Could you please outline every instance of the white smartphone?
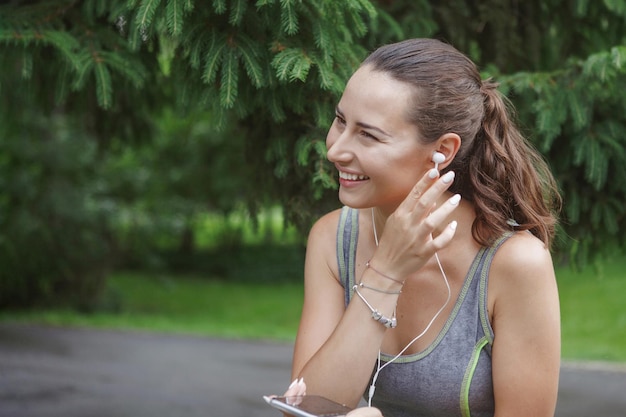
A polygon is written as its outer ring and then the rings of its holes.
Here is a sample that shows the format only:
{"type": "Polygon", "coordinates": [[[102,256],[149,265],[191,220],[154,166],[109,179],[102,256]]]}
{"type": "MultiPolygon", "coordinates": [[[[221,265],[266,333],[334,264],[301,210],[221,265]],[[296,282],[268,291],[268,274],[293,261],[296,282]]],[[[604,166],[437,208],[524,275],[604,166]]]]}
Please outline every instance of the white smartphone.
{"type": "Polygon", "coordinates": [[[353,409],[321,396],[311,395],[304,395],[306,396],[276,397],[263,396],[264,400],[270,405],[282,411],[298,417],[335,417],[344,416],[353,409]]]}

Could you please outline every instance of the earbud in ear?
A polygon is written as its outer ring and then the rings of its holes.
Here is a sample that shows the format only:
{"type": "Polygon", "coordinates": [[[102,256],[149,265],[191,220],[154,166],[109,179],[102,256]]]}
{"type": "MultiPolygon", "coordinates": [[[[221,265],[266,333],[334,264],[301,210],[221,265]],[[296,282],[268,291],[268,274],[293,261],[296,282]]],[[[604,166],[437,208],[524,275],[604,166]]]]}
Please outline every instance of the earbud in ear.
{"type": "Polygon", "coordinates": [[[438,166],[439,164],[444,162],[445,160],[445,155],[439,152],[434,152],[432,158],[432,160],[435,164],[435,169],[438,170],[438,166]]]}

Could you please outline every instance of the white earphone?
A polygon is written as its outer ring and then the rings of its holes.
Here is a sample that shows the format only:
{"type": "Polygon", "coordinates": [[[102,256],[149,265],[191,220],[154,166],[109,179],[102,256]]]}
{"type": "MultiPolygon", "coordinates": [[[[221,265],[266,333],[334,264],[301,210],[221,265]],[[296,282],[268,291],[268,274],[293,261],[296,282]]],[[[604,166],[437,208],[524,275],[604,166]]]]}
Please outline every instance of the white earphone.
{"type": "Polygon", "coordinates": [[[445,155],[439,152],[434,152],[432,158],[432,160],[435,164],[435,169],[439,171],[438,166],[439,164],[444,162],[445,160],[445,155]]]}

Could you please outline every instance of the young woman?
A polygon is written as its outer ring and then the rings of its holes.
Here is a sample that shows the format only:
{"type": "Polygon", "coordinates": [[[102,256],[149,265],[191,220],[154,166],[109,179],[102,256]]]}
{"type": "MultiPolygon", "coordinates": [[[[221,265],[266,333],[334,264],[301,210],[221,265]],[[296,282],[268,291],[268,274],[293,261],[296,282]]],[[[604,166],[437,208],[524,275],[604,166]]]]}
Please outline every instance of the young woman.
{"type": "Polygon", "coordinates": [[[362,397],[376,408],[357,409],[349,416],[386,416],[553,416],[556,402],[560,360],[560,326],[557,288],[549,249],[556,220],[553,212],[560,199],[547,166],[521,135],[510,119],[506,104],[491,80],[482,81],[474,63],[451,46],[433,39],[413,39],[382,47],[371,54],[349,80],[327,137],[328,158],[337,168],[340,182],[339,199],[345,207],[319,218],[309,234],[305,267],[305,298],[293,359],[293,377],[298,379],[285,394],[318,394],[356,408],[362,397]]]}

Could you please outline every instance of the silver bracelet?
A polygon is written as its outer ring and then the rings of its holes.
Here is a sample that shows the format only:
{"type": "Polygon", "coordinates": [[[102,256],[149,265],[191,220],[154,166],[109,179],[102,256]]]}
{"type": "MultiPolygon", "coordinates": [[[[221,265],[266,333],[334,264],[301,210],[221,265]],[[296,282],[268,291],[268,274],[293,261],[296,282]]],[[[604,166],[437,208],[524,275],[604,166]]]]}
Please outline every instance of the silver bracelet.
{"type": "Polygon", "coordinates": [[[392,290],[385,290],[366,285],[362,282],[359,282],[358,285],[360,288],[364,288],[369,289],[373,291],[381,293],[388,294],[398,295],[402,293],[401,289],[396,291],[392,290]]]}
{"type": "Polygon", "coordinates": [[[365,265],[367,269],[368,268],[369,268],[376,273],[381,276],[389,280],[393,281],[402,285],[404,285],[404,281],[400,281],[400,280],[394,278],[382,273],[371,265],[371,260],[368,260],[365,265]]]}
{"type": "Polygon", "coordinates": [[[395,310],[394,313],[394,317],[390,318],[385,316],[376,309],[370,305],[368,301],[364,297],[358,290],[358,285],[354,285],[353,288],[354,291],[358,296],[366,305],[370,309],[372,318],[383,325],[387,328],[395,328],[397,325],[397,321],[395,315],[395,310]]]}

